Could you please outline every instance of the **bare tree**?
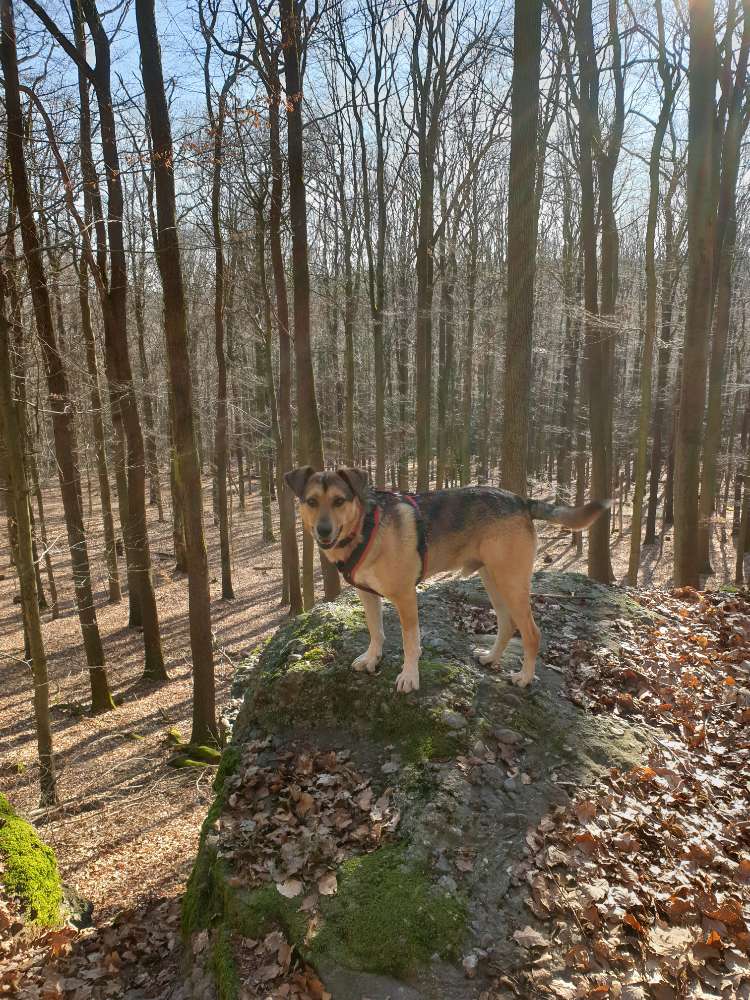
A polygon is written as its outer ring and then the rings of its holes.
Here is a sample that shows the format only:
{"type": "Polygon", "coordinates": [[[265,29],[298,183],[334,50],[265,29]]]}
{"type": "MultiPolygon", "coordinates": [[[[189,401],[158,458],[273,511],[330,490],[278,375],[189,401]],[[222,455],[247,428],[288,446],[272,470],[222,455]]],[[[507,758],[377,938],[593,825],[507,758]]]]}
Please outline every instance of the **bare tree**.
{"type": "Polygon", "coordinates": [[[681,388],[675,452],[675,498],[674,580],[678,586],[699,586],[699,550],[696,542],[699,526],[698,494],[706,380],[706,367],[711,310],[714,245],[714,221],[712,209],[712,150],[716,84],[714,16],[714,0],[695,0],[690,6],[689,118],[688,123],[688,250],[687,305],[681,388]]]}
{"type": "Polygon", "coordinates": [[[136,0],[136,14],[144,88],[153,149],[158,231],[157,260],[162,282],[168,369],[172,389],[173,427],[177,472],[183,504],[187,554],[190,633],[193,679],[193,715],[191,741],[197,744],[220,740],[216,711],[215,684],[208,567],[202,520],[202,490],[194,427],[194,417],[185,300],[177,223],[174,171],[174,155],[169,114],[166,99],[153,0],[136,0]]]}
{"type": "Polygon", "coordinates": [[[67,375],[57,342],[39,238],[32,205],[23,150],[24,125],[20,97],[14,17],[12,0],[2,0],[0,7],[2,34],[1,52],[8,129],[7,148],[19,218],[23,248],[31,289],[33,310],[45,368],[53,425],[56,460],[65,516],[77,607],[91,683],[92,711],[97,713],[111,710],[114,705],[109,689],[104,656],[93,597],[88,551],[83,522],[78,463],[78,449],[67,375]]]}
{"type": "Polygon", "coordinates": [[[529,410],[531,386],[532,337],[537,231],[536,183],[537,179],[540,57],[542,0],[529,0],[515,5],[513,73],[511,104],[511,132],[508,216],[508,307],[505,345],[504,410],[501,463],[501,484],[525,497],[527,489],[526,476],[529,410]]]}

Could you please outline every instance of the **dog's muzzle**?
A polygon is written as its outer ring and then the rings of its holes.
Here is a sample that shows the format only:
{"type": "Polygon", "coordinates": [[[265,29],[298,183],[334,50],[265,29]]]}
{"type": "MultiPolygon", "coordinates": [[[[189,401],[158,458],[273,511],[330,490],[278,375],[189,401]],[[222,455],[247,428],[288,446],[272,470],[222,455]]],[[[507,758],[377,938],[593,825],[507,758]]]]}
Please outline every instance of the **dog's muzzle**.
{"type": "Polygon", "coordinates": [[[318,534],[316,530],[315,534],[315,538],[318,545],[325,550],[333,548],[336,545],[340,531],[340,528],[335,534],[326,539],[322,539],[318,534]]]}

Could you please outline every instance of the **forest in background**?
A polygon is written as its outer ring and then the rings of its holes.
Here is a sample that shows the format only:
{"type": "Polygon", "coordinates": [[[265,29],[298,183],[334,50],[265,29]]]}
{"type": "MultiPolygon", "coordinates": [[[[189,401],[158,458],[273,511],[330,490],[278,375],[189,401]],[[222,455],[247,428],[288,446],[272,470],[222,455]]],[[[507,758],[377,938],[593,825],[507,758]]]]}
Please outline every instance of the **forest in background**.
{"type": "MultiPolygon", "coordinates": [[[[712,525],[736,538],[735,582],[742,583],[750,513],[746,483],[750,421],[746,344],[748,52],[750,48],[750,2],[534,2],[518,5],[472,0],[240,3],[200,0],[187,11],[142,0],[99,11],[94,0],[48,5],[0,0],[5,126],[0,341],[5,486],[11,542],[19,571],[28,660],[33,664],[44,802],[56,797],[40,611],[57,614],[43,491],[58,480],[94,712],[113,707],[97,619],[84,514],[93,492],[100,500],[110,602],[129,600],[129,626],[142,629],[144,676],[166,679],[152,575],[146,507],[171,524],[175,562],[187,575],[193,680],[193,742],[218,741],[209,576],[220,571],[223,599],[233,599],[232,532],[252,490],[261,492],[263,540],[272,542],[277,503],[285,602],[295,614],[316,600],[313,542],[298,540],[293,500],[281,477],[293,464],[364,466],[374,485],[403,490],[486,483],[578,504],[591,496],[616,498],[614,519],[602,518],[587,540],[589,573],[611,582],[610,540],[626,505],[633,510],[627,582],[637,585],[642,549],[674,530],[674,584],[697,586],[708,571],[712,525]],[[206,480],[220,537],[219,566],[208,565],[202,514],[206,480]],[[170,36],[170,62],[164,67],[158,42],[170,36]]],[[[338,575],[327,565],[317,596],[338,594],[338,575]]]]}

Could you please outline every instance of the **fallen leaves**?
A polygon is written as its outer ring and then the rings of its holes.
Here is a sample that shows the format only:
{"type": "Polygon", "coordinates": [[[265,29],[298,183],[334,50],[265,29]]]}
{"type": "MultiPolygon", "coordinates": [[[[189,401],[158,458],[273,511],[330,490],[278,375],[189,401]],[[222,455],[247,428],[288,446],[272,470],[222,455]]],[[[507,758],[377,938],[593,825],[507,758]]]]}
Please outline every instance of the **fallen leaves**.
{"type": "Polygon", "coordinates": [[[236,935],[231,939],[230,945],[237,967],[239,980],[242,985],[239,994],[240,1000],[307,1000],[331,1000],[331,994],[327,992],[314,970],[301,961],[281,930],[274,930],[260,940],[251,939],[236,935]]]}
{"type": "MultiPolygon", "coordinates": [[[[131,995],[156,997],[169,995],[178,1000],[187,1000],[188,992],[180,987],[173,993],[173,987],[179,976],[180,959],[179,898],[154,902],[146,907],[123,910],[111,924],[79,930],[69,925],[36,935],[15,958],[15,971],[0,965],[0,995],[17,995],[27,1000],[103,1000],[131,995]]],[[[207,948],[209,935],[205,932],[191,943],[196,956],[207,948]]]]}
{"type": "Polygon", "coordinates": [[[303,746],[274,751],[269,740],[246,743],[239,772],[226,779],[227,805],[216,827],[217,854],[229,864],[235,876],[249,889],[272,881],[281,895],[291,900],[312,889],[324,897],[336,893],[337,882],[334,870],[346,857],[378,848],[398,826],[399,815],[392,803],[389,788],[378,796],[370,784],[351,764],[349,751],[319,751],[303,746]]]}
{"type": "Polygon", "coordinates": [[[628,771],[612,770],[573,802],[556,808],[526,834],[529,861],[515,870],[529,885],[528,907],[541,924],[516,931],[513,939],[532,954],[518,995],[526,996],[533,981],[534,995],[566,998],[613,997],[622,1000],[717,997],[727,1000],[750,997],[750,823],[747,818],[750,774],[750,603],[746,592],[730,597],[684,589],[672,593],[639,595],[639,600],[658,616],[653,622],[617,622],[623,638],[619,651],[578,639],[569,644],[567,661],[557,648],[556,663],[563,668],[571,699],[592,711],[622,714],[643,727],[645,761],[628,771]]]}
{"type": "Polygon", "coordinates": [[[549,938],[530,926],[526,926],[525,928],[518,930],[513,933],[514,939],[522,948],[547,947],[549,943],[549,938]]]}
{"type": "MultiPolygon", "coordinates": [[[[307,922],[307,939],[311,940],[320,924],[320,899],[335,895],[338,889],[336,869],[345,858],[377,849],[393,834],[400,820],[389,787],[379,792],[351,763],[349,751],[323,751],[304,745],[290,744],[275,750],[271,738],[245,743],[240,768],[225,781],[226,805],[210,836],[228,872],[230,885],[250,889],[272,884],[280,895],[295,902],[307,922]]],[[[280,930],[259,941],[234,935],[230,944],[242,986],[242,1000],[289,998],[293,1000],[330,1000],[330,996],[312,969],[305,965],[280,930]]],[[[201,957],[211,932],[193,935],[192,952],[201,957]]]]}
{"type": "Polygon", "coordinates": [[[337,890],[337,879],[335,873],[331,872],[323,876],[319,879],[317,884],[318,890],[321,894],[327,896],[334,895],[337,890]]]}

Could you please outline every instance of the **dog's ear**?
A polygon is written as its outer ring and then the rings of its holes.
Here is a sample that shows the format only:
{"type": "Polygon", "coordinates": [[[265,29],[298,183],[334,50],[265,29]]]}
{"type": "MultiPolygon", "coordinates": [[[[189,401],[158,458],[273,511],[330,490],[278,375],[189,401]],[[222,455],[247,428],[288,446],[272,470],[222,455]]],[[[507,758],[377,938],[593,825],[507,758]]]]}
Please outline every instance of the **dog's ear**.
{"type": "Polygon", "coordinates": [[[360,469],[348,467],[341,467],[336,470],[336,474],[348,484],[356,497],[362,501],[366,498],[368,483],[368,477],[366,472],[360,469]]]}
{"type": "Polygon", "coordinates": [[[295,494],[299,499],[303,499],[305,487],[309,479],[314,473],[315,469],[309,466],[300,467],[286,473],[284,477],[286,484],[295,494]]]}

